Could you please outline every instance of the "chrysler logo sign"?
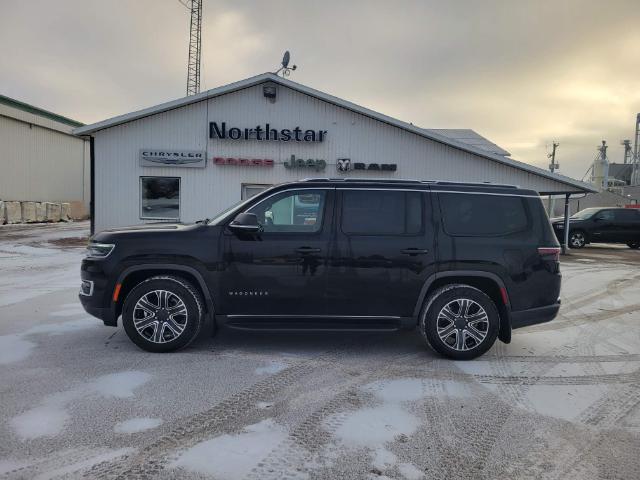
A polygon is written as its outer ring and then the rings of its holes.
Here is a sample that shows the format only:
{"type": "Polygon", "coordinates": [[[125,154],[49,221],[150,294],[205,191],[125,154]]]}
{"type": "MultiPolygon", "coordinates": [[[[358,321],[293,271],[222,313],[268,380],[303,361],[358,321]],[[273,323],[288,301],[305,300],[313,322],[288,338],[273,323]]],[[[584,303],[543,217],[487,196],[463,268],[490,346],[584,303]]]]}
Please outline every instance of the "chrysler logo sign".
{"type": "Polygon", "coordinates": [[[169,150],[147,149],[141,149],[139,155],[140,165],[143,166],[168,167],[166,166],[179,167],[204,168],[206,165],[206,154],[204,151],[182,150],[169,150]]]}
{"type": "Polygon", "coordinates": [[[397,169],[397,164],[377,163],[364,163],[358,162],[352,163],[351,159],[345,158],[337,159],[336,167],[338,172],[348,172],[353,170],[362,171],[374,171],[395,172],[397,169]]]}

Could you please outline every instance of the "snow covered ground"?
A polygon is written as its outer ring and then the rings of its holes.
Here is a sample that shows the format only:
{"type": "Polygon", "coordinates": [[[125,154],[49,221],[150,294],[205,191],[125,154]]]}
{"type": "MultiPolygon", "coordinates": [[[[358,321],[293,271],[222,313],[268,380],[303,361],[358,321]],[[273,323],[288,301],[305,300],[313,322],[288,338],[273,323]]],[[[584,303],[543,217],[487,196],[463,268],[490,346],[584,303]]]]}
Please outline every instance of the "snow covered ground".
{"type": "Polygon", "coordinates": [[[222,332],[214,339],[202,338],[186,350],[168,355],[153,355],[137,349],[120,329],[108,328],[83,312],[77,300],[82,237],[87,236],[87,223],[0,228],[0,478],[61,478],[370,479],[537,478],[554,479],[638,478],[640,455],[640,253],[622,247],[594,246],[563,259],[563,307],[557,321],[514,332],[511,345],[498,344],[485,356],[473,362],[453,362],[440,358],[424,347],[417,333],[345,335],[277,335],[222,332]]]}

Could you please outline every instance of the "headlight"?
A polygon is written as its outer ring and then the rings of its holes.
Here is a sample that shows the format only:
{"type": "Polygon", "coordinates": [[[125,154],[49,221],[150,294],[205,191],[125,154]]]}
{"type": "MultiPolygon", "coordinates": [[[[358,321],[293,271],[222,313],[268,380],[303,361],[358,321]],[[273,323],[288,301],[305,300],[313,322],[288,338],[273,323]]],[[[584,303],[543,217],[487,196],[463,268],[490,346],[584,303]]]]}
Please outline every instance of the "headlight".
{"type": "Polygon", "coordinates": [[[114,244],[90,243],[87,248],[86,256],[94,258],[104,258],[108,256],[113,250],[115,246],[114,244]]]}

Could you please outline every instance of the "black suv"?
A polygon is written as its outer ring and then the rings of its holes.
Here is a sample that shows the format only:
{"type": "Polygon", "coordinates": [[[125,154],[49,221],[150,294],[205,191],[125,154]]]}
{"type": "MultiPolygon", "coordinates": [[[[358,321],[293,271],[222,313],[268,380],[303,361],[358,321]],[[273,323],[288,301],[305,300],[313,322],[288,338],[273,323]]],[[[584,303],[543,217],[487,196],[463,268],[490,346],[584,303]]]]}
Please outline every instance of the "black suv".
{"type": "MultiPolygon", "coordinates": [[[[617,208],[595,207],[582,210],[572,216],[569,223],[569,246],[576,249],[583,248],[586,244],[594,242],[605,243],[623,243],[634,249],[640,248],[640,210],[631,208],[617,208]]],[[[553,218],[552,224],[558,238],[562,239],[564,234],[564,221],[560,218],[553,218]]]]}
{"type": "Polygon", "coordinates": [[[93,236],[81,269],[82,284],[80,298],[86,311],[115,327],[119,316],[130,339],[143,349],[155,352],[172,351],[190,344],[206,321],[214,331],[220,325],[240,329],[347,331],[391,331],[418,326],[428,344],[439,353],[455,359],[470,359],[485,353],[498,338],[509,344],[512,329],[553,320],[558,311],[561,276],[559,272],[559,247],[538,193],[506,185],[440,182],[338,179],[312,179],[276,186],[221,213],[217,217],[188,225],[155,224],[104,231],[93,236]]]}

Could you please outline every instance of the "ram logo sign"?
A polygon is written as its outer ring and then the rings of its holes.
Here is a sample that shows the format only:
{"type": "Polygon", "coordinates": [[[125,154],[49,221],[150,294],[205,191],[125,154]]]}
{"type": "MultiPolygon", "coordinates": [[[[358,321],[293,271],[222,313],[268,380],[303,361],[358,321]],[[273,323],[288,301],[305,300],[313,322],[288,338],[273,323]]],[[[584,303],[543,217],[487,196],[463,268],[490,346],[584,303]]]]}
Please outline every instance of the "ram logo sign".
{"type": "Polygon", "coordinates": [[[354,170],[359,171],[376,171],[393,172],[397,171],[397,164],[377,163],[366,163],[358,162],[352,163],[350,159],[346,158],[337,159],[336,165],[337,171],[342,173],[352,171],[354,170]]]}

